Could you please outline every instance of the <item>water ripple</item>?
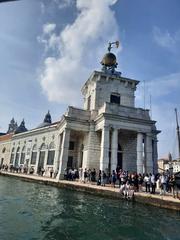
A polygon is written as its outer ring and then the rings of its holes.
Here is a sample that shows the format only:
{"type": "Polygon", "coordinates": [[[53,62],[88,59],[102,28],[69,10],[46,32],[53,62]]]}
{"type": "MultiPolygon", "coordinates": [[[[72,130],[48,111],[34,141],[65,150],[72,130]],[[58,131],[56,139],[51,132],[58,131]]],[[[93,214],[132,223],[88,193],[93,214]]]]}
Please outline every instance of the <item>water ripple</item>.
{"type": "Polygon", "coordinates": [[[179,240],[180,232],[180,213],[148,206],[137,204],[130,202],[116,200],[106,199],[99,197],[85,194],[27,182],[0,176],[0,239],[3,240],[25,240],[54,240],[58,239],[63,240],[96,240],[100,239],[107,240],[167,240],[179,240]]]}

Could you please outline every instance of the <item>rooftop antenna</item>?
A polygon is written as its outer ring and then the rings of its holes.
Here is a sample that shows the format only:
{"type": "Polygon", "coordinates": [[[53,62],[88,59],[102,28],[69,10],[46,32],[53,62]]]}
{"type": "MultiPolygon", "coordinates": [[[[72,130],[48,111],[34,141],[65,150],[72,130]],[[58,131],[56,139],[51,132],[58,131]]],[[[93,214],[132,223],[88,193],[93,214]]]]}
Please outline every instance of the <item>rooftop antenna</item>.
{"type": "Polygon", "coordinates": [[[152,120],[152,97],[150,93],[150,99],[149,97],[150,103],[150,116],[152,120]]]}
{"type": "Polygon", "coordinates": [[[176,127],[177,131],[178,143],[178,152],[179,156],[178,157],[179,159],[178,160],[180,161],[180,134],[179,127],[178,118],[177,109],[175,108],[176,121],[177,129],[176,127]]]}
{"type": "Polygon", "coordinates": [[[144,99],[144,110],[146,106],[146,102],[145,91],[145,80],[143,80],[144,87],[143,91],[144,90],[143,96],[144,95],[143,97],[144,99]]]}

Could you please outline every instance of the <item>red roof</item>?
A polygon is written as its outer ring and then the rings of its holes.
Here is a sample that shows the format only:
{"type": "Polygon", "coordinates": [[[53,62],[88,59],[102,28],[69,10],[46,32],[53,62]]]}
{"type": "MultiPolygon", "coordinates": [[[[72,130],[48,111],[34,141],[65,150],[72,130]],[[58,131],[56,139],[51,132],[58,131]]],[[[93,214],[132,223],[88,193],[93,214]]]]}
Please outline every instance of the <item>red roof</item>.
{"type": "Polygon", "coordinates": [[[11,139],[14,134],[15,133],[11,133],[9,134],[8,134],[0,136],[0,143],[2,141],[6,141],[11,139]]]}

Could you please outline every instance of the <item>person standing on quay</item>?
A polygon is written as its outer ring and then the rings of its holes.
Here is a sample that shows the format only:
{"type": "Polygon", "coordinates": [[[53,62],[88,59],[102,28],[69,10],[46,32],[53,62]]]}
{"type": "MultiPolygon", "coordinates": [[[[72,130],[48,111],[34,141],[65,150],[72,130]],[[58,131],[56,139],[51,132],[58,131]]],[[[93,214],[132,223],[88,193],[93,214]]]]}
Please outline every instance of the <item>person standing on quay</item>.
{"type": "Polygon", "coordinates": [[[151,174],[150,172],[150,176],[151,190],[152,188],[151,193],[154,194],[155,194],[156,182],[154,174],[151,174]]]}
{"type": "Polygon", "coordinates": [[[145,185],[146,191],[146,192],[150,192],[150,178],[148,174],[146,174],[144,178],[145,185]]]}
{"type": "Polygon", "coordinates": [[[105,186],[106,181],[106,177],[107,177],[105,172],[103,170],[102,172],[101,181],[101,185],[104,186],[105,186]]]}
{"type": "Polygon", "coordinates": [[[101,176],[102,174],[100,169],[99,171],[98,178],[97,185],[101,185],[101,176]]]}
{"type": "Polygon", "coordinates": [[[113,170],[112,175],[112,182],[115,189],[116,178],[116,175],[115,170],[113,170]]]}

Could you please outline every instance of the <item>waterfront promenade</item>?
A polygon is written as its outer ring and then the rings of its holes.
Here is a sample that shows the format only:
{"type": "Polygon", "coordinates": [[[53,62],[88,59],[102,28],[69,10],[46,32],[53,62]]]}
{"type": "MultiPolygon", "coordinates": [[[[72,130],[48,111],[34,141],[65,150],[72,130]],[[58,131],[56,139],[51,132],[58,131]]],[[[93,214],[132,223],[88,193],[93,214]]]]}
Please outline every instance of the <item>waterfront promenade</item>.
{"type": "MultiPolygon", "coordinates": [[[[15,177],[25,181],[41,183],[42,184],[49,185],[61,188],[65,188],[78,191],[85,192],[90,194],[94,194],[106,197],[123,199],[124,197],[120,194],[118,185],[116,188],[115,188],[110,185],[102,186],[98,186],[94,183],[95,184],[89,183],[85,183],[77,181],[58,180],[53,178],[39,176],[37,175],[32,175],[19,173],[15,173],[2,171],[0,173],[2,176],[15,177]]],[[[134,201],[141,203],[155,206],[163,208],[176,210],[180,211],[180,200],[176,198],[174,198],[168,194],[166,195],[153,194],[142,192],[135,192],[134,195],[134,201]]]]}

